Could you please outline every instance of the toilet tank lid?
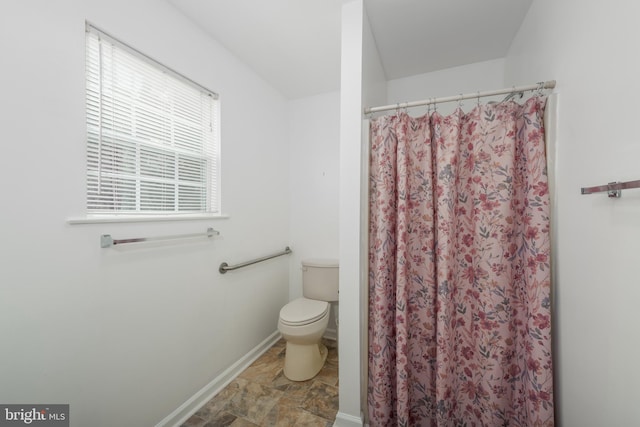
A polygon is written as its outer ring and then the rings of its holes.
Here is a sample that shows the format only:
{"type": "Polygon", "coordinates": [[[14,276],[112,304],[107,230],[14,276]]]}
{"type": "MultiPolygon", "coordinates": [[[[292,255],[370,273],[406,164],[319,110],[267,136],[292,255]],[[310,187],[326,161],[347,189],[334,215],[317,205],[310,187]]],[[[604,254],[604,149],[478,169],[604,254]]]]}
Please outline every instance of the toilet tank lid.
{"type": "Polygon", "coordinates": [[[317,267],[334,268],[339,267],[338,259],[328,259],[317,258],[313,259],[305,259],[301,261],[301,265],[309,267],[317,267]]]}

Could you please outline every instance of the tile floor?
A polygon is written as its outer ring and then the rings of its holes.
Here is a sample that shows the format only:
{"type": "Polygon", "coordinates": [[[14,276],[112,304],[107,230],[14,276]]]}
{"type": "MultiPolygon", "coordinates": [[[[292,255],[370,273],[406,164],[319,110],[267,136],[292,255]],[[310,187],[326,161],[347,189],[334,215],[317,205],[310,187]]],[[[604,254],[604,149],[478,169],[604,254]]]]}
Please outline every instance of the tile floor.
{"type": "Polygon", "coordinates": [[[323,368],[317,376],[310,380],[302,382],[294,382],[287,379],[282,372],[285,352],[285,342],[281,339],[243,372],[217,395],[215,396],[184,423],[181,427],[208,427],[229,426],[233,427],[254,426],[288,426],[329,427],[333,425],[338,408],[338,359],[335,341],[323,340],[329,350],[327,360],[323,368]]]}

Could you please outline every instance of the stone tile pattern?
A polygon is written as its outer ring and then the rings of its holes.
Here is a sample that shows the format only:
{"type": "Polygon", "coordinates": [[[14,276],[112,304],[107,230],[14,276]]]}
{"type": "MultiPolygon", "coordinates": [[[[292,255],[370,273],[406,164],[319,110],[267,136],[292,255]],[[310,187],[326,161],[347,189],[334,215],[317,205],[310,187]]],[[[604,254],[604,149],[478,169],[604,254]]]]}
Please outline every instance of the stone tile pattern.
{"type": "Polygon", "coordinates": [[[272,426],[283,427],[290,426],[329,427],[333,425],[338,408],[338,359],[335,341],[323,340],[329,350],[327,360],[323,368],[317,376],[305,382],[292,382],[284,376],[283,370],[286,342],[281,339],[219,393],[203,406],[181,426],[184,427],[219,427],[272,426]]]}

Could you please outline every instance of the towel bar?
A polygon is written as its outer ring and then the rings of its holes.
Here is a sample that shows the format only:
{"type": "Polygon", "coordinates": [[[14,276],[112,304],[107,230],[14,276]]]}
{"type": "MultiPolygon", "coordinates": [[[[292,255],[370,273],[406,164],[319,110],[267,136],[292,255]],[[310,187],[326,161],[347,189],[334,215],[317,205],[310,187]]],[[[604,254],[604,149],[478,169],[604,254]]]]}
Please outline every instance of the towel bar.
{"type": "Polygon", "coordinates": [[[205,233],[197,233],[177,235],[153,237],[121,239],[113,239],[110,234],[101,235],[101,248],[106,248],[117,245],[124,244],[145,242],[154,241],[170,240],[179,239],[199,237],[211,237],[219,235],[219,231],[213,229],[210,226],[205,233]]]}

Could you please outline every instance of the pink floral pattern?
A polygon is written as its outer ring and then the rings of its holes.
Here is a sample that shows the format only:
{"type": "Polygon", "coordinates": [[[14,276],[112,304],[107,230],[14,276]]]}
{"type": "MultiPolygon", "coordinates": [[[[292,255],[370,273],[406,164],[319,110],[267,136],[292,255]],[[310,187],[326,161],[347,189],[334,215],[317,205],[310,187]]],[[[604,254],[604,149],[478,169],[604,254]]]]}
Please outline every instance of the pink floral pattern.
{"type": "Polygon", "coordinates": [[[459,110],[445,117],[437,113],[416,118],[403,113],[378,118],[371,121],[370,209],[369,384],[367,388],[370,426],[554,426],[551,344],[549,206],[543,123],[545,97],[533,97],[521,105],[514,102],[480,105],[467,114],[459,110]]]}

